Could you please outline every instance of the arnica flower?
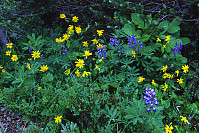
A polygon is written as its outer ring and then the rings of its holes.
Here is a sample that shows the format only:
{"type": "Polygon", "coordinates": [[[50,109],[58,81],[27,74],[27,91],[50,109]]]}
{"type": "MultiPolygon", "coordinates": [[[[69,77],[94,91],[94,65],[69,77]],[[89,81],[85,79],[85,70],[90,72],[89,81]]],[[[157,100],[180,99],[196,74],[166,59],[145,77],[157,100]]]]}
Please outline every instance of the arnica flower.
{"type": "Polygon", "coordinates": [[[188,65],[185,65],[181,67],[183,68],[181,69],[185,70],[183,72],[185,73],[189,71],[188,68],[189,68],[188,65]]]}
{"type": "Polygon", "coordinates": [[[0,66],[0,69],[3,68],[1,64],[0,66]]]}
{"type": "Polygon", "coordinates": [[[97,44],[98,42],[98,40],[96,39],[92,39],[94,40],[90,40],[94,43],[92,44],[97,44]]]}
{"type": "Polygon", "coordinates": [[[139,80],[138,83],[141,82],[143,82],[145,78],[144,78],[141,76],[139,76],[139,80]]]}
{"type": "Polygon", "coordinates": [[[165,92],[168,88],[168,85],[165,83],[164,82],[165,86],[161,87],[164,89],[161,89],[165,92]]]}
{"type": "Polygon", "coordinates": [[[128,36],[128,40],[126,41],[128,41],[128,45],[130,45],[130,47],[128,47],[134,49],[135,47],[135,52],[139,51],[140,53],[140,47],[141,49],[143,45],[144,44],[135,38],[135,33],[133,36],[132,34],[129,38],[128,36]]]}
{"type": "Polygon", "coordinates": [[[177,75],[178,77],[179,71],[180,70],[176,70],[175,72],[177,75]]]}
{"type": "Polygon", "coordinates": [[[96,65],[98,64],[94,64],[97,66],[95,68],[99,70],[100,72],[100,68],[96,65]]]}
{"type": "Polygon", "coordinates": [[[81,27],[79,26],[80,27],[75,27],[76,31],[76,33],[79,33],[77,34],[81,33],[81,27]]]}
{"type": "Polygon", "coordinates": [[[75,22],[77,22],[79,20],[78,17],[74,16],[73,18],[72,16],[72,21],[75,22]]]}
{"type": "Polygon", "coordinates": [[[163,75],[164,80],[165,79],[169,77],[169,75],[165,72],[163,75]]]}
{"type": "Polygon", "coordinates": [[[63,39],[60,37],[61,38],[56,38],[56,42],[61,43],[65,40],[63,39]]]}
{"type": "Polygon", "coordinates": [[[5,44],[7,45],[7,48],[12,48],[13,43],[12,45],[12,43],[5,44]]]}
{"type": "Polygon", "coordinates": [[[66,34],[63,34],[64,39],[63,40],[67,41],[69,39],[70,35],[69,35],[65,33],[66,34]]]}
{"type": "Polygon", "coordinates": [[[156,83],[154,82],[154,78],[151,83],[155,86],[156,86],[156,83]]]}
{"type": "Polygon", "coordinates": [[[70,68],[68,69],[64,72],[67,76],[68,75],[70,74],[70,72],[71,68],[70,68]]]}
{"type": "Polygon", "coordinates": [[[31,53],[32,57],[33,59],[34,57],[34,61],[35,59],[40,57],[40,54],[38,50],[37,52],[35,51],[34,50],[32,55],[31,53]]]}
{"type": "Polygon", "coordinates": [[[92,73],[84,71],[82,75],[82,77],[89,76],[87,75],[92,73]]]}
{"type": "Polygon", "coordinates": [[[79,77],[80,77],[80,73],[78,69],[75,71],[75,74],[79,77]]]}
{"type": "Polygon", "coordinates": [[[145,92],[146,90],[145,96],[142,98],[146,101],[145,105],[150,105],[150,108],[147,108],[147,112],[148,112],[152,109],[155,113],[156,111],[156,110],[154,106],[154,105],[159,106],[158,101],[158,100],[159,99],[155,98],[155,94],[154,89],[153,89],[146,87],[145,92]]]}
{"type": "Polygon", "coordinates": [[[97,30],[97,34],[100,36],[102,36],[104,30],[97,30]]]}
{"type": "Polygon", "coordinates": [[[68,30],[69,30],[68,33],[69,35],[73,33],[74,33],[74,26],[73,25],[69,25],[68,30]]]}
{"type": "Polygon", "coordinates": [[[42,90],[41,89],[41,87],[38,87],[38,91],[42,90]]]}
{"type": "Polygon", "coordinates": [[[176,53],[178,54],[182,54],[180,52],[181,49],[182,51],[182,45],[180,41],[179,45],[180,45],[179,47],[177,41],[175,45],[175,46],[172,51],[172,52],[174,56],[175,57],[176,57],[176,53]]]}
{"type": "Polygon", "coordinates": [[[136,58],[135,57],[136,53],[135,51],[132,51],[132,57],[136,58]]]}
{"type": "Polygon", "coordinates": [[[171,124],[170,128],[166,123],[165,132],[168,133],[172,133],[173,127],[171,124]]]}
{"type": "Polygon", "coordinates": [[[78,59],[76,60],[79,60],[74,63],[76,63],[76,67],[79,67],[81,69],[85,64],[84,65],[84,60],[78,59]]]}
{"type": "Polygon", "coordinates": [[[2,73],[5,73],[5,69],[4,70],[3,68],[2,73]]]}
{"type": "Polygon", "coordinates": [[[57,123],[57,125],[60,121],[61,123],[61,120],[62,116],[57,116],[59,117],[53,118],[55,119],[55,123],[57,123]]]}
{"type": "Polygon", "coordinates": [[[165,66],[162,67],[164,68],[160,69],[164,72],[166,72],[166,71],[168,67],[167,65],[165,66]]]}
{"type": "Polygon", "coordinates": [[[44,65],[42,66],[41,67],[40,71],[45,72],[47,70],[48,70],[47,64],[46,66],[44,65]]]}
{"type": "Polygon", "coordinates": [[[166,48],[166,45],[163,45],[163,48],[166,48]]]}
{"type": "Polygon", "coordinates": [[[11,52],[12,51],[6,51],[6,55],[10,56],[11,52]]]}
{"type": "Polygon", "coordinates": [[[183,82],[183,79],[181,78],[176,80],[178,81],[177,82],[180,84],[184,83],[183,82]]]}
{"type": "Polygon", "coordinates": [[[170,41],[170,36],[166,36],[165,42],[166,40],[168,44],[170,41]]]}
{"type": "Polygon", "coordinates": [[[26,67],[30,70],[31,70],[30,66],[30,62],[29,64],[28,62],[26,67]]]}
{"type": "Polygon", "coordinates": [[[84,51],[85,53],[86,54],[82,56],[86,56],[86,60],[88,56],[92,55],[93,54],[88,52],[90,51],[84,51]]]}
{"type": "Polygon", "coordinates": [[[32,52],[32,47],[31,49],[30,45],[28,45],[29,52],[32,52]]]}
{"type": "Polygon", "coordinates": [[[181,121],[185,121],[183,122],[188,123],[188,119],[187,121],[186,117],[180,116],[182,118],[181,121]]]}
{"type": "Polygon", "coordinates": [[[17,55],[12,55],[12,59],[11,57],[12,61],[17,61],[18,59],[17,55]]]}
{"type": "Polygon", "coordinates": [[[60,14],[60,18],[62,19],[66,18],[65,14],[60,14]]]}
{"type": "Polygon", "coordinates": [[[159,38],[157,38],[156,42],[161,42],[161,39],[159,38]]]}
{"type": "Polygon", "coordinates": [[[62,49],[63,53],[64,51],[63,55],[67,54],[67,51],[65,46],[63,44],[62,49]]]}
{"type": "Polygon", "coordinates": [[[81,42],[83,43],[83,46],[88,47],[88,42],[86,41],[81,42]]]}
{"type": "Polygon", "coordinates": [[[102,57],[107,56],[106,53],[105,49],[106,51],[106,47],[104,45],[102,48],[100,44],[98,48],[97,48],[99,56],[99,59],[102,59],[102,57]]]}

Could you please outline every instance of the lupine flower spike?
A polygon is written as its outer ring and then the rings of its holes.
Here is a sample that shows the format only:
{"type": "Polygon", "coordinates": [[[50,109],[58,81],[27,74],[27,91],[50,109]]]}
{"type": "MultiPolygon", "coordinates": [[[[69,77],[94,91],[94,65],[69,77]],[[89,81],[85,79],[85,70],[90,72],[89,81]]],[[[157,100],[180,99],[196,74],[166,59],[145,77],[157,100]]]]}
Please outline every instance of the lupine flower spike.
{"type": "Polygon", "coordinates": [[[154,106],[154,105],[159,106],[158,101],[158,100],[159,99],[155,98],[155,94],[154,89],[153,89],[146,87],[145,92],[146,90],[145,96],[142,98],[146,101],[145,105],[150,105],[150,108],[147,108],[147,112],[148,112],[152,109],[155,113],[156,111],[156,110],[154,106]]]}

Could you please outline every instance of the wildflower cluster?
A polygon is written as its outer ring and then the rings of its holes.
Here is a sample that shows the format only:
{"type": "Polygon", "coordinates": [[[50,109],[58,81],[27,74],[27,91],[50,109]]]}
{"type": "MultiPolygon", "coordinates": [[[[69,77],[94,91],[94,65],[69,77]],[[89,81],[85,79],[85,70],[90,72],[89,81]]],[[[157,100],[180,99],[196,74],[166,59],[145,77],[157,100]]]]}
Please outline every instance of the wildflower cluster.
{"type": "Polygon", "coordinates": [[[155,98],[155,94],[154,89],[153,89],[146,87],[145,92],[146,90],[145,96],[142,98],[146,101],[145,105],[150,105],[150,108],[147,108],[147,112],[149,112],[152,108],[155,113],[156,111],[156,110],[154,106],[154,105],[159,106],[158,101],[158,100],[159,99],[155,98]]]}
{"type": "Polygon", "coordinates": [[[99,55],[99,59],[101,59],[105,56],[107,56],[105,49],[106,51],[106,47],[105,46],[101,46],[101,45],[100,43],[98,48],[97,46],[98,53],[99,55]]]}
{"type": "Polygon", "coordinates": [[[128,41],[128,45],[131,45],[128,47],[134,49],[135,47],[135,52],[139,51],[140,53],[140,47],[141,49],[143,45],[144,44],[135,38],[135,33],[133,36],[132,34],[129,38],[128,36],[128,40],[126,41],[128,41]]]}
{"type": "Polygon", "coordinates": [[[178,47],[178,43],[176,41],[175,46],[172,51],[172,52],[174,56],[175,57],[176,57],[176,53],[179,54],[180,54],[180,50],[182,50],[182,43],[180,42],[178,47]]]}

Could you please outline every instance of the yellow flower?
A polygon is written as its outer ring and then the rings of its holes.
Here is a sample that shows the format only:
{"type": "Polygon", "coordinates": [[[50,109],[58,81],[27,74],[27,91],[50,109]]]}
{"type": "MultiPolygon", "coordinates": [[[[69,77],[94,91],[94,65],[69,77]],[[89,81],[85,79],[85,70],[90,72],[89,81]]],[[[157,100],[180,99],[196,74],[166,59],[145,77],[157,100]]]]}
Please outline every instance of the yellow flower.
{"type": "Polygon", "coordinates": [[[184,83],[183,82],[183,79],[181,78],[176,80],[178,81],[177,82],[180,84],[184,83]]]}
{"type": "Polygon", "coordinates": [[[69,25],[69,26],[68,30],[69,28],[68,34],[70,34],[74,33],[74,26],[73,25],[69,25]]]}
{"type": "Polygon", "coordinates": [[[166,87],[161,87],[164,89],[161,89],[165,92],[168,87],[169,86],[165,83],[164,82],[165,86],[166,87]]]}
{"type": "Polygon", "coordinates": [[[166,71],[168,67],[167,65],[165,66],[162,67],[164,68],[160,69],[164,72],[166,72],[166,71]]]}
{"type": "Polygon", "coordinates": [[[102,36],[102,34],[104,30],[97,30],[97,34],[100,36],[102,36]]]}
{"type": "Polygon", "coordinates": [[[144,78],[141,76],[139,76],[139,80],[138,83],[141,82],[143,82],[145,78],[144,78]]]}
{"type": "Polygon", "coordinates": [[[6,51],[6,55],[10,56],[11,51],[6,51]]]}
{"type": "Polygon", "coordinates": [[[75,22],[79,21],[78,20],[78,17],[74,16],[73,18],[72,16],[72,21],[75,22]]]}
{"type": "Polygon", "coordinates": [[[34,58],[35,61],[35,58],[39,58],[40,56],[40,55],[39,51],[35,52],[37,51],[33,51],[33,54],[31,54],[32,56],[32,58],[34,58]]]}
{"type": "Polygon", "coordinates": [[[97,66],[94,68],[97,68],[100,72],[100,69],[97,65],[98,64],[94,64],[97,66]]]}
{"type": "Polygon", "coordinates": [[[57,123],[57,125],[60,121],[61,123],[61,120],[62,116],[57,116],[59,117],[53,118],[55,119],[55,123],[57,123]]]}
{"type": "Polygon", "coordinates": [[[65,14],[60,14],[60,18],[62,19],[66,18],[65,14]]]}
{"type": "Polygon", "coordinates": [[[136,53],[135,51],[132,51],[132,57],[136,58],[135,57],[136,53]]]}
{"type": "Polygon", "coordinates": [[[187,121],[186,117],[180,116],[182,118],[181,121],[185,121],[183,122],[188,123],[188,119],[187,121]]]}
{"type": "Polygon", "coordinates": [[[41,89],[41,87],[38,87],[38,91],[42,90],[41,89]]]}
{"type": "Polygon", "coordinates": [[[86,76],[84,75],[89,76],[87,75],[92,73],[84,71],[82,75],[82,77],[84,77],[86,76]]]}
{"type": "Polygon", "coordinates": [[[94,43],[92,44],[97,44],[98,42],[98,40],[96,39],[92,39],[94,40],[90,40],[94,43]]]}
{"type": "Polygon", "coordinates": [[[164,73],[163,76],[164,79],[168,78],[170,76],[166,73],[164,73]]]}
{"type": "Polygon", "coordinates": [[[181,69],[185,70],[183,72],[185,73],[189,71],[188,68],[189,68],[188,65],[185,65],[181,67],[183,68],[181,69]]]}
{"type": "Polygon", "coordinates": [[[166,48],[166,45],[163,45],[163,48],[166,48]]]}
{"type": "Polygon", "coordinates": [[[170,36],[166,36],[165,42],[166,40],[168,44],[170,41],[170,36]]]}
{"type": "Polygon", "coordinates": [[[12,59],[11,57],[12,61],[17,61],[18,59],[17,55],[12,55],[12,59]]]}
{"type": "Polygon", "coordinates": [[[105,45],[98,43],[100,44],[96,45],[97,49],[99,48],[102,49],[105,45]]]}
{"type": "Polygon", "coordinates": [[[62,37],[58,38],[56,38],[56,42],[61,43],[65,40],[60,38],[62,37]]]}
{"type": "Polygon", "coordinates": [[[166,123],[165,132],[168,133],[172,133],[173,128],[171,124],[170,128],[166,123]]]}
{"type": "Polygon", "coordinates": [[[156,86],[156,84],[153,79],[151,83],[155,86],[156,86]]]}
{"type": "Polygon", "coordinates": [[[68,69],[64,72],[64,73],[68,75],[70,74],[70,72],[71,68],[70,68],[68,69]]]}
{"type": "Polygon", "coordinates": [[[77,68],[78,66],[80,69],[85,65],[83,60],[79,59],[76,60],[79,60],[74,63],[78,63],[76,65],[77,68]]]}
{"type": "Polygon", "coordinates": [[[42,66],[41,67],[40,71],[45,72],[47,70],[48,70],[47,64],[46,66],[44,65],[42,66]]]}
{"type": "Polygon", "coordinates": [[[27,63],[27,68],[28,66],[29,70],[31,70],[30,65],[30,63],[27,63]]]}
{"type": "Polygon", "coordinates": [[[12,45],[12,43],[5,44],[7,45],[7,48],[12,48],[13,43],[12,45]]]}
{"type": "Polygon", "coordinates": [[[178,77],[179,71],[179,70],[175,71],[175,74],[176,72],[178,77]]]}
{"type": "Polygon", "coordinates": [[[3,68],[2,73],[5,73],[5,69],[4,70],[3,68]]]}
{"type": "Polygon", "coordinates": [[[64,39],[63,40],[67,41],[69,39],[70,35],[67,35],[66,33],[64,34],[63,35],[64,39]]]}
{"type": "Polygon", "coordinates": [[[3,68],[1,64],[0,67],[1,68],[3,68]]]}
{"type": "Polygon", "coordinates": [[[84,51],[85,53],[86,54],[82,56],[86,56],[86,60],[88,56],[92,55],[93,54],[88,52],[90,51],[84,51]]]}
{"type": "Polygon", "coordinates": [[[81,30],[80,25],[79,27],[75,27],[76,31],[76,33],[81,33],[81,30]]]}
{"type": "Polygon", "coordinates": [[[28,58],[28,60],[32,60],[32,58],[28,58]]]}
{"type": "Polygon", "coordinates": [[[103,57],[98,61],[100,62],[105,58],[103,57]]]}
{"type": "Polygon", "coordinates": [[[159,41],[161,42],[160,38],[157,38],[156,42],[160,42],[159,41]]]}
{"type": "Polygon", "coordinates": [[[75,71],[75,74],[79,77],[80,77],[80,73],[78,69],[75,71]]]}
{"type": "Polygon", "coordinates": [[[85,41],[81,43],[83,43],[83,46],[88,47],[88,43],[89,42],[85,41]]]}

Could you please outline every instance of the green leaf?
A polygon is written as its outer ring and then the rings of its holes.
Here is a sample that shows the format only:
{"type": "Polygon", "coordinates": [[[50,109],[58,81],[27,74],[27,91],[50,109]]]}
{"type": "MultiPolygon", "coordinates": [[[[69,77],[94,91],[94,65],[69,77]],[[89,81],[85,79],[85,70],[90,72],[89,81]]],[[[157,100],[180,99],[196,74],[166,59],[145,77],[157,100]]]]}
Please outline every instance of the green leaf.
{"type": "Polygon", "coordinates": [[[129,36],[135,34],[136,32],[135,31],[135,27],[133,25],[129,24],[125,24],[125,25],[122,30],[129,36]]]}
{"type": "Polygon", "coordinates": [[[170,24],[167,30],[168,33],[173,34],[179,31],[180,29],[180,27],[178,26],[170,26],[170,24]]]}
{"type": "Polygon", "coordinates": [[[150,36],[151,35],[145,35],[141,37],[141,42],[147,42],[149,40],[150,36]]]}
{"type": "Polygon", "coordinates": [[[164,30],[160,33],[163,34],[167,31],[168,27],[168,21],[167,20],[165,21],[160,22],[157,28],[159,29],[163,29],[164,30]]]}
{"type": "Polygon", "coordinates": [[[145,29],[146,29],[144,23],[144,22],[140,17],[138,13],[132,13],[131,16],[132,21],[137,25],[138,25],[138,28],[145,29]]]}
{"type": "Polygon", "coordinates": [[[182,40],[182,45],[186,45],[186,44],[190,43],[190,39],[186,37],[180,37],[181,42],[182,40]]]}

